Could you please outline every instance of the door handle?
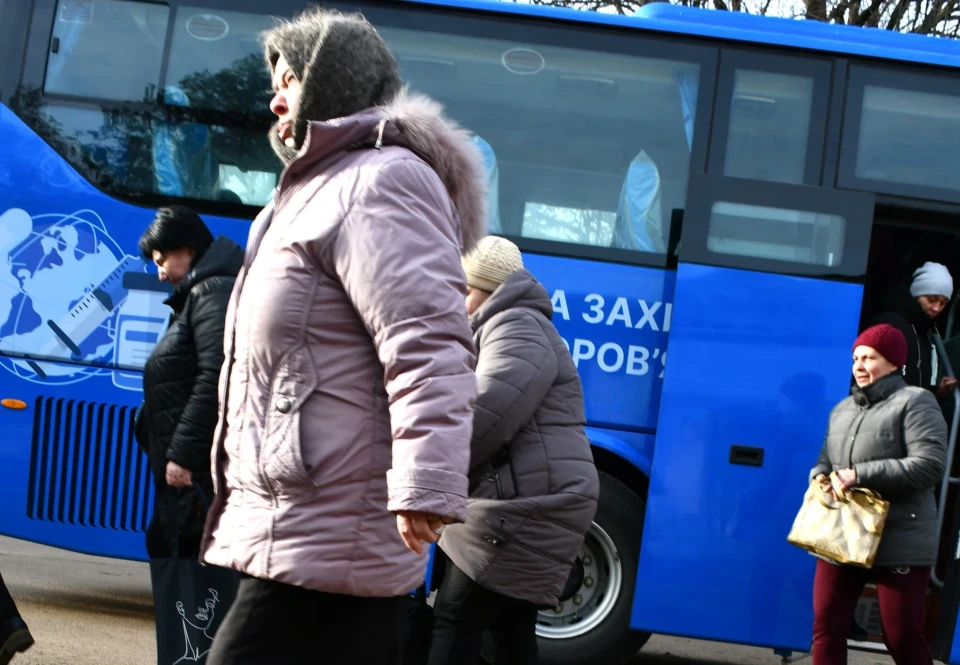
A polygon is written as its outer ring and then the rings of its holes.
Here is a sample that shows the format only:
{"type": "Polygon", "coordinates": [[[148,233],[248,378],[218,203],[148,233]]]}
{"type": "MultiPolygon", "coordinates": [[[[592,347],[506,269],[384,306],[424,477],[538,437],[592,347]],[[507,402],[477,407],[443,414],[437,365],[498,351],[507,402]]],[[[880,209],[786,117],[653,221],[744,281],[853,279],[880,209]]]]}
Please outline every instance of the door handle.
{"type": "Polygon", "coordinates": [[[736,445],[732,445],[730,449],[729,462],[734,464],[758,467],[762,466],[764,457],[764,448],[736,445]]]}

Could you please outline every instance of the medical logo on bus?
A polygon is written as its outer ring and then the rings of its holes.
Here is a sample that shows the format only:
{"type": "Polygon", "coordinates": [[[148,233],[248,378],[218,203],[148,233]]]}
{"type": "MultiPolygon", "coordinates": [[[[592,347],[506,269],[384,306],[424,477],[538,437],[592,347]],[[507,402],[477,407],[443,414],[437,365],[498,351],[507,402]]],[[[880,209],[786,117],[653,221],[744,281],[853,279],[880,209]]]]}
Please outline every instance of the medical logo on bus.
{"type": "Polygon", "coordinates": [[[124,253],[107,232],[102,218],[91,209],[64,214],[31,214],[15,207],[0,214],[0,354],[0,366],[22,379],[47,385],[73,383],[109,373],[116,387],[141,390],[141,376],[135,371],[142,367],[166,326],[163,301],[165,294],[155,287],[157,277],[147,274],[143,259],[124,253]]]}

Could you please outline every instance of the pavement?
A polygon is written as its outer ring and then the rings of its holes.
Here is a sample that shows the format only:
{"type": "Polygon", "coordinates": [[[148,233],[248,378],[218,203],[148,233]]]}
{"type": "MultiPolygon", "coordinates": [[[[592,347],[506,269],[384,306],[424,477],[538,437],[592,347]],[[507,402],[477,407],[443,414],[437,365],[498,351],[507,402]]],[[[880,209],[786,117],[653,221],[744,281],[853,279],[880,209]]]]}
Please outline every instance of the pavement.
{"type": "MultiPolygon", "coordinates": [[[[25,654],[14,659],[11,665],[156,665],[155,639],[149,570],[146,564],[93,557],[0,537],[0,570],[36,640],[35,646],[25,654]]],[[[769,650],[659,636],[655,636],[630,665],[779,665],[780,659],[769,650]]],[[[893,660],[883,654],[851,653],[848,665],[892,665],[893,660]]],[[[811,658],[798,661],[801,665],[812,665],[811,658]]]]}

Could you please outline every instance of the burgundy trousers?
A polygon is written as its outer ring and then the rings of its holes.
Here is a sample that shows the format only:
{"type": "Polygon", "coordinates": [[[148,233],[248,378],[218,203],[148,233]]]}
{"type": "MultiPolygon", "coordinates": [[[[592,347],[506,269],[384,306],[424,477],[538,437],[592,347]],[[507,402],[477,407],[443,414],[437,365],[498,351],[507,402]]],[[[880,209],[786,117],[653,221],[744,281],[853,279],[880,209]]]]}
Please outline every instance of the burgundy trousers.
{"type": "Polygon", "coordinates": [[[814,585],[814,600],[813,665],[847,665],[847,635],[853,620],[855,608],[864,587],[868,582],[876,583],[884,642],[896,665],[932,665],[932,659],[922,632],[924,604],[930,573],[929,567],[863,569],[832,564],[820,559],[817,563],[814,585]]]}

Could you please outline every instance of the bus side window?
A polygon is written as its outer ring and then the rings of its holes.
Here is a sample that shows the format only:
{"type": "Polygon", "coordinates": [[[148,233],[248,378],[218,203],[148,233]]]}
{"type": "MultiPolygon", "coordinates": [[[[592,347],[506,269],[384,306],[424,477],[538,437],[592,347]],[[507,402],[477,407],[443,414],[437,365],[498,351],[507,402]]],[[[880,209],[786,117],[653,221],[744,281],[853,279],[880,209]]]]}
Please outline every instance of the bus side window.
{"type": "Polygon", "coordinates": [[[163,101],[166,105],[240,112],[270,118],[269,105],[272,94],[270,78],[265,66],[258,38],[260,32],[273,26],[270,15],[230,11],[218,11],[214,14],[208,9],[180,5],[177,10],[168,63],[163,101]]]}
{"type": "Polygon", "coordinates": [[[839,266],[843,259],[846,219],[839,215],[724,201],[713,202],[710,216],[706,247],[712,252],[724,254],[822,266],[832,268],[839,266]]]}
{"type": "Polygon", "coordinates": [[[99,0],[95,3],[72,0],[59,0],[53,31],[44,89],[44,93],[132,102],[149,102],[154,100],[158,88],[164,42],[170,10],[164,5],[126,0],[99,0]]]}

